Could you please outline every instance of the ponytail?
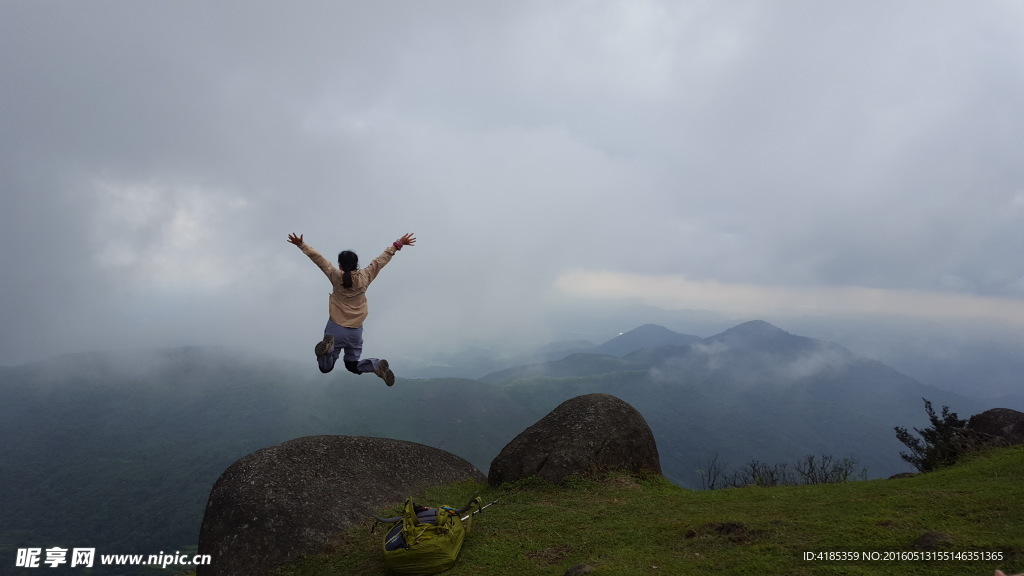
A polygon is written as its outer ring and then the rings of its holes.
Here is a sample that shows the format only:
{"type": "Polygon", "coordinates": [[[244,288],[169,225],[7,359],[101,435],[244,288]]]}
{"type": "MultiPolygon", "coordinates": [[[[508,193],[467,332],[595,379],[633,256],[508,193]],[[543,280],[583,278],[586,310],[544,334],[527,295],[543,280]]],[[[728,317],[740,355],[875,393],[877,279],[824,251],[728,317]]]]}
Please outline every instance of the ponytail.
{"type": "Polygon", "coordinates": [[[339,266],[343,272],[343,281],[342,283],[344,288],[352,288],[353,284],[351,274],[351,272],[358,268],[358,256],[353,252],[346,250],[338,254],[338,260],[339,266]]]}

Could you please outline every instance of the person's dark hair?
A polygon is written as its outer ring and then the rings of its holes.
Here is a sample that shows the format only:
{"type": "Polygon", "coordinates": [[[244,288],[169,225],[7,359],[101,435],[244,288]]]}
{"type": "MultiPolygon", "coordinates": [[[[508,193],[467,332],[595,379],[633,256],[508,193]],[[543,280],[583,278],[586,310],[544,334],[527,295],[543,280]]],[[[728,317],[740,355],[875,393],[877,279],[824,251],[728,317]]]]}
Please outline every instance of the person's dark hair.
{"type": "Polygon", "coordinates": [[[338,261],[340,269],[344,272],[343,277],[343,285],[346,289],[352,287],[351,271],[358,269],[358,257],[354,252],[346,250],[339,253],[338,256],[338,261]]]}

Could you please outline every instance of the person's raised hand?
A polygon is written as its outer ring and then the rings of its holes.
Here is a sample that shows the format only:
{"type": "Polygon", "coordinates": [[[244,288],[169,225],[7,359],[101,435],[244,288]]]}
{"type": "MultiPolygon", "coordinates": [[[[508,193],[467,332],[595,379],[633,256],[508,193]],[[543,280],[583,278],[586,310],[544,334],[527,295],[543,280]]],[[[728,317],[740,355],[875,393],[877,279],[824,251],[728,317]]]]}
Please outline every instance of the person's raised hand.
{"type": "Polygon", "coordinates": [[[294,233],[290,233],[288,238],[288,242],[300,247],[304,244],[303,235],[295,235],[294,233]]]}
{"type": "Polygon", "coordinates": [[[412,233],[407,233],[401,237],[398,241],[401,245],[406,246],[410,246],[415,244],[416,240],[412,233]]]}

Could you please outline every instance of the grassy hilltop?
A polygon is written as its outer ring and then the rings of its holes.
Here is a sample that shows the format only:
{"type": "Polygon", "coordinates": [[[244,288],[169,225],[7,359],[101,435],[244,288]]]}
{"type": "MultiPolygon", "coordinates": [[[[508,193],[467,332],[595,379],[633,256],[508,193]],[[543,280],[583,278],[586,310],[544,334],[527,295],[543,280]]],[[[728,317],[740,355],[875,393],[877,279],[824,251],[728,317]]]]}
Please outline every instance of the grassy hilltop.
{"type": "MultiPolygon", "coordinates": [[[[561,575],[570,567],[584,563],[593,567],[593,575],[707,574],[788,575],[991,575],[996,568],[1012,573],[1024,571],[1024,445],[973,455],[954,467],[905,479],[860,481],[840,484],[693,491],[680,488],[660,478],[640,480],[615,474],[599,481],[583,480],[557,486],[528,480],[496,489],[474,484],[452,485],[415,496],[425,505],[461,504],[478,490],[485,501],[500,500],[476,518],[456,567],[445,574],[482,576],[561,575]],[[859,560],[805,559],[805,553],[859,553],[859,560]],[[925,549],[914,543],[928,531],[947,536],[925,549]],[[887,559],[888,554],[924,556],[930,552],[935,560],[887,559]],[[864,559],[875,552],[880,559],[864,559]]],[[[347,532],[332,553],[308,558],[279,570],[279,576],[385,575],[381,549],[382,526],[371,536],[371,522],[347,532]]]]}

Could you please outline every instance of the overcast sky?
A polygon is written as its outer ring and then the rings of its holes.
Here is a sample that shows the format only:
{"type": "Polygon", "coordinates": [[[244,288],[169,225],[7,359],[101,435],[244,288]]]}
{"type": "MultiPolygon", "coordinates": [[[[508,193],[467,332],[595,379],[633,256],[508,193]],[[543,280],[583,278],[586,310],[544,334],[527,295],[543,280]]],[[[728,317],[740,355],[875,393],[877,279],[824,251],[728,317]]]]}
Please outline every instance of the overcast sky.
{"type": "Polygon", "coordinates": [[[195,344],[226,344],[309,361],[326,319],[329,286],[320,271],[285,239],[293,231],[333,260],[340,249],[354,249],[364,265],[405,232],[414,232],[420,242],[398,254],[369,290],[368,355],[412,354],[484,339],[544,340],[552,312],[568,302],[628,299],[669,308],[708,309],[754,316],[782,311],[1001,319],[1024,326],[1024,2],[610,1],[241,2],[0,0],[0,316],[0,364],[17,364],[65,352],[195,344]]]}

